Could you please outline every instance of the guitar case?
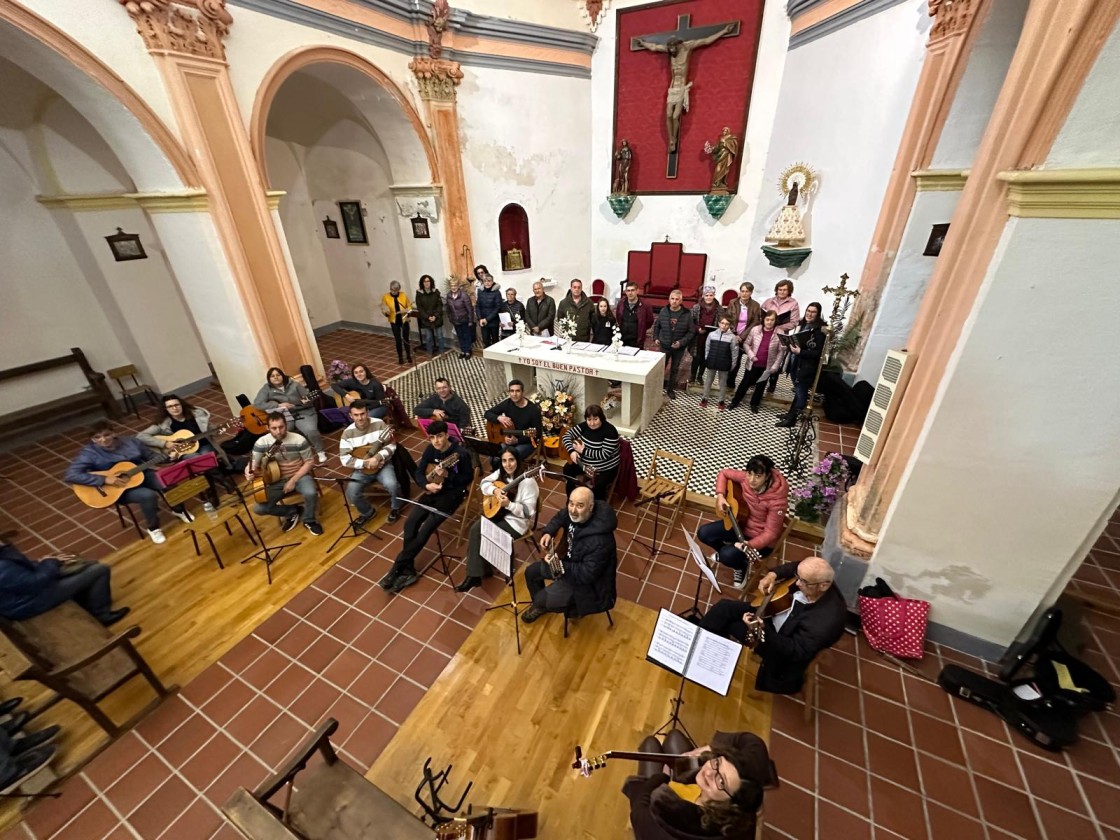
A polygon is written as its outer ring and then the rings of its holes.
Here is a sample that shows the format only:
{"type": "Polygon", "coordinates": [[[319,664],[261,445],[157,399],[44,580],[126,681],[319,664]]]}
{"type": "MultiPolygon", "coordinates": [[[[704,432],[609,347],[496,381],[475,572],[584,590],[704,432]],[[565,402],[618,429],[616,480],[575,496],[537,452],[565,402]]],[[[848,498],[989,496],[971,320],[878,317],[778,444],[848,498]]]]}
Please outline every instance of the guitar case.
{"type": "Polygon", "coordinates": [[[347,423],[339,423],[331,419],[324,414],[324,410],[338,408],[335,400],[323,393],[320,389],[318,378],[310,365],[301,365],[298,369],[306,387],[312,396],[311,405],[315,408],[319,432],[323,434],[329,434],[343,427],[347,423]]]}
{"type": "Polygon", "coordinates": [[[1058,750],[1077,741],[1077,719],[1088,712],[1103,710],[1115,700],[1115,693],[1108,681],[1088,665],[1070,654],[1057,639],[1062,620],[1062,611],[1056,607],[1044,612],[1034,630],[1024,642],[1013,644],[1004,655],[998,681],[954,665],[946,666],[938,676],[938,682],[944,690],[998,714],[1014,729],[1045,749],[1058,750]],[[1028,690],[1035,700],[1019,696],[1028,690]]]}

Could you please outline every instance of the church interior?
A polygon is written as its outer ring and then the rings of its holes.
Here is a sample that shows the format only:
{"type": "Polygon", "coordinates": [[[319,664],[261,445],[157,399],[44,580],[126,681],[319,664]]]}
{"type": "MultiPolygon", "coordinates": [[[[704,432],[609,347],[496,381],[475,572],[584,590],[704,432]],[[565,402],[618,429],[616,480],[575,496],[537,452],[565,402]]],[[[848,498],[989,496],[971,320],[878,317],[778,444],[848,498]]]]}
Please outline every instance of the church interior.
{"type": "Polygon", "coordinates": [[[1052,332],[1120,304],[1120,0],[0,0],[0,198],[7,226],[0,328],[0,840],[270,840],[274,838],[687,838],[1077,840],[1120,838],[1120,490],[1120,365],[1103,364],[1104,328],[1052,332]],[[209,413],[211,455],[167,459],[138,442],[162,526],[108,484],[74,482],[80,458],[162,423],[168,395],[209,413]],[[513,380],[541,411],[544,437],[528,436],[538,492],[526,536],[512,530],[514,506],[490,522],[484,480],[516,437],[498,421],[513,380]],[[583,765],[574,757],[636,751],[643,736],[676,728],[711,749],[697,774],[637,800],[621,791],[651,778],[625,755],[583,765]],[[767,568],[796,581],[797,596],[743,647],[704,629],[717,602],[749,600],[767,568]],[[354,405],[385,416],[401,498],[360,470],[346,394],[356,364],[381,385],[354,405]],[[767,688],[782,634],[829,597],[846,607],[844,629],[801,655],[793,689],[767,688]],[[611,546],[610,605],[542,607],[573,575],[601,515],[611,546]],[[111,572],[112,616],[75,594],[29,615],[22,581],[92,574],[111,572]],[[756,508],[730,519],[723,548],[704,537],[729,494],[761,499],[782,481],[776,533],[754,548],[756,508]],[[740,788],[721,777],[716,733],[754,733],[773,770],[755,782],[728,747],[740,788]],[[611,478],[600,487],[579,433],[618,427],[611,478]],[[729,651],[720,687],[686,676],[709,636],[729,651]],[[694,634],[676,671],[656,657],[667,627],[694,634]],[[448,437],[439,407],[443,380],[468,408],[448,437]],[[692,834],[661,818],[664,799],[703,815],[692,834]],[[444,519],[441,480],[469,474],[470,489],[444,519]],[[302,746],[307,759],[290,786],[263,793],[302,746]],[[549,331],[530,327],[544,295],[560,307],[549,331]],[[540,542],[550,520],[570,527],[560,550],[540,542]],[[499,571],[463,588],[478,552],[499,571]],[[451,450],[465,455],[434,478],[423,468],[451,450]],[[441,301],[430,319],[419,298],[425,276],[441,301]],[[731,802],[748,828],[718,832],[731,802]],[[303,395],[305,405],[268,401],[278,388],[303,395]],[[370,482],[367,502],[350,495],[357,474],[370,482]],[[870,597],[880,579],[900,598],[870,597]],[[591,498],[591,525],[572,511],[591,498]],[[331,749],[308,751],[326,730],[331,749]]]}

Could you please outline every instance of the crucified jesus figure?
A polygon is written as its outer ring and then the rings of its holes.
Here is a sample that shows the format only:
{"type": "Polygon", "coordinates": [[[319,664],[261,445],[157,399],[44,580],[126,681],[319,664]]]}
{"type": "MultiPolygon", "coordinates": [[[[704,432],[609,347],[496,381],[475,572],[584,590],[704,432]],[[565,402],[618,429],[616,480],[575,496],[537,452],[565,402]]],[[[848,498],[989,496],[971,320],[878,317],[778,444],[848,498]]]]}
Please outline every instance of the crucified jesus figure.
{"type": "Polygon", "coordinates": [[[653,52],[668,52],[671,78],[666,100],[665,118],[669,141],[669,153],[676,152],[679,135],[682,112],[689,111],[689,91],[693,83],[687,80],[689,60],[693,50],[715,43],[719,39],[735,31],[737,23],[729,23],[725,27],[706,37],[689,40],[671,37],[663,45],[639,38],[635,41],[640,47],[653,52]]]}

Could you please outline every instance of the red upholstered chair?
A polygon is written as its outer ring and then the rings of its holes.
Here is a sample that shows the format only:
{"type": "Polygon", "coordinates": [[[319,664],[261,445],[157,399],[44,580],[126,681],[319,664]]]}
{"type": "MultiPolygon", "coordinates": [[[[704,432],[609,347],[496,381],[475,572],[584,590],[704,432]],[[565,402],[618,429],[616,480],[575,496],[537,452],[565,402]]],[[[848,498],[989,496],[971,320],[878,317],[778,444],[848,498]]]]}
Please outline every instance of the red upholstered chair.
{"type": "Polygon", "coordinates": [[[725,308],[739,295],[735,289],[727,289],[723,294],[721,298],[721,305],[725,308]]]}
{"type": "Polygon", "coordinates": [[[596,278],[592,282],[591,296],[593,300],[597,300],[605,296],[606,288],[605,282],[601,279],[596,278]]]}

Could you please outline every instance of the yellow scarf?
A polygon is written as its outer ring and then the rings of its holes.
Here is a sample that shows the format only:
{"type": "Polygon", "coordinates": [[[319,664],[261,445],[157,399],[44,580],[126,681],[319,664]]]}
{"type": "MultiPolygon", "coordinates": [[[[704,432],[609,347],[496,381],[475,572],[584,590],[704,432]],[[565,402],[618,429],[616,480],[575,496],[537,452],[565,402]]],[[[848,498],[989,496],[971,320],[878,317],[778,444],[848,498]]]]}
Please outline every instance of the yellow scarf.
{"type": "Polygon", "coordinates": [[[669,788],[681,799],[694,804],[701,797],[701,790],[699,786],[694,784],[689,785],[672,781],[668,783],[669,788]]]}

